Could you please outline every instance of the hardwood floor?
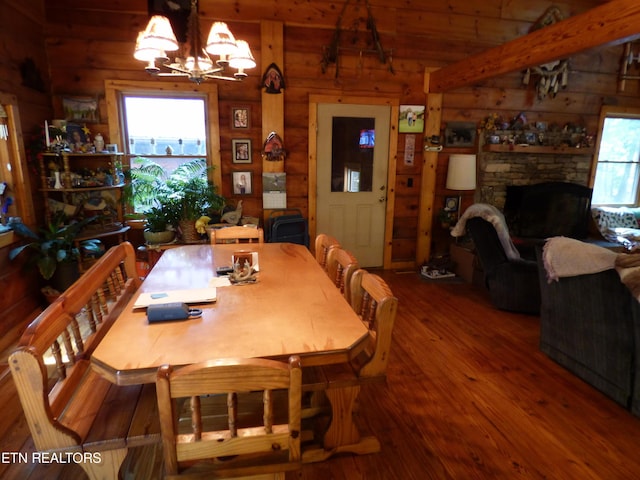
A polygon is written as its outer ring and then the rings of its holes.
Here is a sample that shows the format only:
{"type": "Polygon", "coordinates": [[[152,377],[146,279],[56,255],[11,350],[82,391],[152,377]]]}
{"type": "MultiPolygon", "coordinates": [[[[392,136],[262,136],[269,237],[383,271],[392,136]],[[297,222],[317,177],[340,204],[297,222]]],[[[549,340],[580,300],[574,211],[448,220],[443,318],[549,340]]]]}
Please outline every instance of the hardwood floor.
{"type": "MultiPolygon", "coordinates": [[[[503,312],[494,309],[481,289],[468,284],[427,282],[414,273],[382,272],[384,277],[400,300],[386,385],[366,386],[361,394],[358,421],[363,430],[376,434],[382,445],[381,453],[362,456],[342,455],[319,464],[305,465],[301,471],[288,475],[287,479],[316,480],[336,480],[521,479],[606,480],[640,478],[640,420],[553,362],[538,350],[539,322],[537,317],[503,312]]],[[[9,375],[0,385],[0,451],[5,452],[31,451],[33,446],[9,375]]],[[[0,479],[84,479],[81,469],[74,465],[40,467],[11,463],[1,458],[0,479]]],[[[147,452],[142,455],[130,455],[123,469],[123,477],[129,479],[160,478],[159,452],[147,452]]]]}

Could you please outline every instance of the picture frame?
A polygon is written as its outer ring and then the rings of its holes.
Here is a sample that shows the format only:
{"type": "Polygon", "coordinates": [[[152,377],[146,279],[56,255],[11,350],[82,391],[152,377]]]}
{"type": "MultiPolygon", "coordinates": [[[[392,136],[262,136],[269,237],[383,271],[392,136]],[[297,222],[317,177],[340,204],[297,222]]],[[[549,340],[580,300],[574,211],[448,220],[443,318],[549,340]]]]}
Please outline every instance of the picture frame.
{"type": "Polygon", "coordinates": [[[449,197],[445,197],[444,204],[444,211],[449,212],[457,212],[459,207],[458,202],[459,202],[459,198],[458,197],[448,196],[449,197]]]}
{"type": "Polygon", "coordinates": [[[76,151],[81,149],[81,147],[87,143],[87,136],[83,127],[79,125],[75,124],[68,123],[66,126],[67,141],[72,151],[76,151]]]}
{"type": "Polygon", "coordinates": [[[73,122],[96,122],[99,120],[98,109],[98,100],[93,97],[85,97],[63,96],[62,103],[65,120],[73,122]]]}
{"type": "Polygon", "coordinates": [[[235,164],[248,164],[252,163],[252,150],[251,139],[232,139],[232,162],[235,164]]]}
{"type": "Polygon", "coordinates": [[[248,171],[236,171],[232,173],[232,183],[233,181],[232,190],[234,195],[248,195],[252,194],[252,172],[248,171]]]}
{"type": "Polygon", "coordinates": [[[446,124],[445,135],[445,147],[474,147],[476,140],[476,124],[472,122],[450,122],[446,124]]]}
{"type": "Polygon", "coordinates": [[[232,129],[242,130],[246,130],[250,128],[251,120],[251,116],[250,107],[246,106],[235,106],[231,108],[231,125],[232,129]]]}
{"type": "Polygon", "coordinates": [[[424,131],[425,113],[425,105],[400,105],[399,110],[398,129],[399,133],[420,133],[424,131]]]}

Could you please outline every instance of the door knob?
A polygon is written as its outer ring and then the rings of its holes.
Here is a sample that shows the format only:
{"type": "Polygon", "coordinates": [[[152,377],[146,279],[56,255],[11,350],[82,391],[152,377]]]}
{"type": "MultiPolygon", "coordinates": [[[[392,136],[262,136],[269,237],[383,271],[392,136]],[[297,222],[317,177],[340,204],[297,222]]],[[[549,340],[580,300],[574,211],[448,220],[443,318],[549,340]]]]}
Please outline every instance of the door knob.
{"type": "Polygon", "coordinates": [[[379,198],[379,202],[381,203],[385,202],[386,198],[387,197],[383,196],[379,198]]]}

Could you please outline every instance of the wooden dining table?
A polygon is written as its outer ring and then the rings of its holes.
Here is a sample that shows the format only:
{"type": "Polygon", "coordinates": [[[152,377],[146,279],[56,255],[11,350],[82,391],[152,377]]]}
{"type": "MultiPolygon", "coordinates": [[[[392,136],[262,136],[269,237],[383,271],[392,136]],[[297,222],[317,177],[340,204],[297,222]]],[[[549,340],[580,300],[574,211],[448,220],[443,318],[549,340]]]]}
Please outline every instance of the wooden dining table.
{"type": "MultiPolygon", "coordinates": [[[[347,362],[359,354],[365,346],[369,331],[308,250],[302,245],[286,243],[186,245],[165,251],[139,288],[140,293],[153,293],[205,288],[211,285],[218,268],[232,265],[232,255],[243,249],[258,253],[258,270],[256,283],[216,287],[216,301],[193,305],[202,310],[202,316],[185,320],[154,323],[148,323],[145,309],[133,308],[138,296],[134,295],[130,303],[103,338],[91,357],[92,368],[115,384],[126,385],[155,382],[157,369],[166,363],[178,367],[216,358],[254,358],[286,359],[292,355],[300,355],[303,367],[347,362]]],[[[351,425],[329,425],[335,433],[328,448],[336,452],[346,443],[354,443],[353,433],[340,440],[340,432],[354,431],[351,425]]],[[[371,448],[361,445],[354,450],[359,453],[380,448],[375,441],[371,448]]],[[[322,458],[316,455],[309,458],[322,458]]]]}

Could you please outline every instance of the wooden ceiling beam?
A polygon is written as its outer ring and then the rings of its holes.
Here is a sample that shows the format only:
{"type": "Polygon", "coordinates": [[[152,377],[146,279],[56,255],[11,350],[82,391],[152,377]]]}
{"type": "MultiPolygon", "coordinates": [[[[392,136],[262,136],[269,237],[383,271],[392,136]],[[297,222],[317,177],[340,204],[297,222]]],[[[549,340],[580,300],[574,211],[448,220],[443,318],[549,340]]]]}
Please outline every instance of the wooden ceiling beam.
{"type": "Polygon", "coordinates": [[[619,43],[640,37],[640,2],[636,0],[613,0],[588,11],[535,31],[505,44],[488,50],[432,72],[430,76],[430,93],[441,93],[472,84],[478,81],[560,59],[604,44],[619,43]]]}

